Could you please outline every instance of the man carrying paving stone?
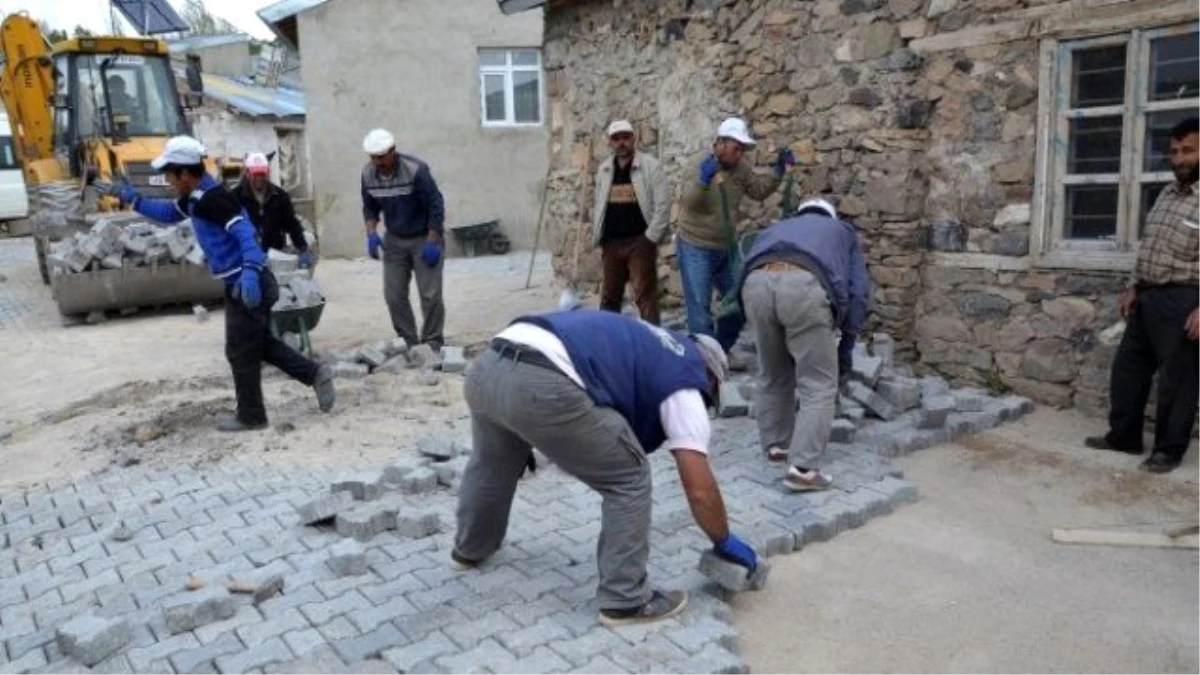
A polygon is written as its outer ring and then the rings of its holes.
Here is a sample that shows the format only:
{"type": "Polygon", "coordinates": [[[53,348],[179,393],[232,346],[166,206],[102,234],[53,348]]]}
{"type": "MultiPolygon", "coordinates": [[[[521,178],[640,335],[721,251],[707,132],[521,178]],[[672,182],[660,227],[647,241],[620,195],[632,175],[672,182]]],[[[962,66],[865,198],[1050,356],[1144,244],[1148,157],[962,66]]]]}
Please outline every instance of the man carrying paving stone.
{"type": "Polygon", "coordinates": [[[305,357],[271,334],[268,327],[270,309],[279,298],[278,285],[266,262],[256,231],[245,211],[217,180],[204,171],[204,146],[192,137],[178,136],[168,140],[162,155],[152,161],[153,168],[161,172],[178,195],[177,200],[143,198],[127,183],[115,186],[118,196],[140,214],[162,223],[175,223],[190,217],[198,244],[203,250],[212,276],[224,280],[226,288],[226,355],[233,372],[237,403],[236,413],[219,420],[217,430],[231,432],[265,428],[268,423],[262,395],[261,372],[264,361],[279,368],[293,378],[315,389],[320,410],[325,413],[332,409],[336,397],[332,370],[305,357]]]}
{"type": "Polygon", "coordinates": [[[651,470],[647,454],[662,446],[672,451],[694,519],[714,544],[714,553],[754,573],[759,563],[755,551],[729,531],[724,504],[706,455],[711,432],[705,403],[712,403],[729,368],[723,350],[713,338],[671,332],[634,318],[596,310],[577,310],[518,318],[492,341],[491,347],[470,370],[463,390],[472,416],[473,449],[460,485],[453,565],[460,569],[474,568],[498,550],[505,535],[515,489],[534,447],[602,496],[602,516],[598,550],[600,622],[612,626],[651,621],[677,615],[687,603],[686,592],[652,589],[647,577],[651,515],[651,470]]]}
{"type": "Polygon", "coordinates": [[[755,336],[760,363],[756,411],[761,443],[770,462],[791,461],[784,484],[793,491],[828,489],[833,479],[819,470],[836,411],[840,354],[848,354],[865,323],[870,295],[870,279],[854,227],[838,218],[835,208],[823,199],[804,201],[794,217],[777,222],[758,236],[746,257],[738,292],[755,336]],[[796,391],[800,395],[800,411],[796,412],[796,391]]]}

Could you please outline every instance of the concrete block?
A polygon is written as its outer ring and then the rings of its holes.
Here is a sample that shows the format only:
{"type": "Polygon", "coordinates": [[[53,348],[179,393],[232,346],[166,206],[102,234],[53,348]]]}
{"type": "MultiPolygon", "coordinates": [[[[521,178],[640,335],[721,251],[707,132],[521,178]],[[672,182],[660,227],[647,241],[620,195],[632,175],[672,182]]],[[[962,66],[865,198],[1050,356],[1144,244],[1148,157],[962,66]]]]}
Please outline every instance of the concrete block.
{"type": "Polygon", "coordinates": [[[866,410],[881,419],[888,420],[894,419],[899,413],[891,403],[861,382],[851,381],[847,386],[847,393],[851,399],[863,405],[866,410]]]}
{"type": "Polygon", "coordinates": [[[899,412],[910,410],[919,406],[921,402],[921,391],[919,383],[907,378],[896,378],[889,381],[880,381],[876,387],[876,392],[891,404],[899,412]]]}
{"type": "Polygon", "coordinates": [[[829,442],[846,444],[853,443],[856,431],[856,426],[853,422],[843,419],[835,419],[832,424],[830,433],[829,442]]]}
{"type": "Polygon", "coordinates": [[[408,358],[410,367],[421,368],[434,368],[438,363],[438,356],[428,344],[421,344],[413,347],[408,350],[408,358]]]}
{"type": "Polygon", "coordinates": [[[82,250],[77,246],[68,245],[63,252],[63,257],[66,267],[72,272],[78,273],[86,270],[92,260],[92,256],[82,250]]]}
{"type": "Polygon", "coordinates": [[[327,523],[333,520],[341,510],[349,508],[353,497],[348,493],[340,492],[316,499],[300,506],[296,510],[302,525],[314,525],[327,523]]]}
{"type": "Polygon", "coordinates": [[[1021,416],[1032,413],[1034,409],[1034,404],[1030,399],[1020,396],[1010,395],[999,399],[999,403],[1008,411],[1011,419],[1015,419],[1021,416]]]}
{"type": "Polygon", "coordinates": [[[193,314],[197,321],[198,322],[202,323],[207,321],[209,317],[209,313],[206,307],[200,304],[195,304],[192,308],[193,314]]]}
{"type": "Polygon", "coordinates": [[[331,493],[349,492],[355,501],[371,501],[379,498],[383,493],[384,475],[382,471],[368,471],[344,475],[335,480],[331,485],[331,493]]]}
{"type": "Polygon", "coordinates": [[[299,265],[299,259],[297,255],[291,254],[271,248],[268,252],[268,266],[272,272],[289,272],[298,269],[299,265]]]}
{"type": "Polygon", "coordinates": [[[104,618],[89,614],[76,617],[59,627],[57,631],[57,645],[62,653],[89,667],[99,663],[122,648],[129,642],[131,635],[129,624],[122,618],[104,618]]]}
{"type": "Polygon", "coordinates": [[[358,361],[373,369],[382,366],[387,360],[386,354],[382,351],[377,349],[374,346],[368,345],[361,347],[358,351],[357,357],[358,361]]]}
{"type": "Polygon", "coordinates": [[[336,532],[341,536],[350,537],[362,542],[370,541],[377,534],[395,528],[397,516],[399,509],[398,505],[387,502],[373,502],[356,506],[341,512],[337,515],[335,523],[336,532]]]}
{"type": "Polygon", "coordinates": [[[395,460],[383,469],[383,479],[386,483],[397,484],[402,482],[407,475],[427,465],[428,461],[424,459],[407,457],[395,460]]]}
{"type": "Polygon", "coordinates": [[[770,565],[766,560],[760,559],[757,567],[753,573],[740,565],[724,560],[710,549],[704,551],[701,555],[697,569],[706,576],[726,590],[733,592],[741,592],[749,590],[760,590],[766,583],[770,570],[770,565]]]}
{"type": "Polygon", "coordinates": [[[389,358],[392,357],[406,354],[410,348],[404,338],[397,337],[391,340],[381,342],[382,348],[384,352],[389,358]]]}
{"type": "Polygon", "coordinates": [[[329,550],[330,555],[327,561],[329,567],[338,577],[357,576],[368,573],[368,563],[364,549],[359,542],[352,540],[344,540],[332,546],[329,550]]]}
{"type": "Polygon", "coordinates": [[[177,262],[184,259],[191,250],[195,244],[194,240],[187,238],[180,230],[176,229],[167,239],[166,243],[168,254],[172,260],[177,262]]]}
{"type": "Polygon", "coordinates": [[[435,462],[443,462],[453,458],[457,453],[454,447],[454,442],[449,438],[442,436],[428,436],[418,441],[418,452],[421,456],[429,459],[435,462]]]}
{"type": "Polygon", "coordinates": [[[187,592],[165,599],[162,605],[164,610],[167,630],[172,634],[186,632],[207,624],[233,617],[236,612],[235,598],[224,588],[215,585],[198,591],[187,592]]]}
{"type": "Polygon", "coordinates": [[[872,338],[871,349],[872,355],[880,359],[884,368],[892,368],[894,361],[895,343],[892,337],[886,333],[873,333],[872,338]]]}
{"type": "Polygon", "coordinates": [[[951,390],[949,385],[943,378],[935,376],[925,376],[919,380],[922,391],[923,398],[950,394],[951,390]]]}
{"type": "Polygon", "coordinates": [[[370,371],[369,367],[364,364],[341,361],[337,361],[331,366],[335,377],[346,379],[360,379],[366,377],[370,371]]]}
{"type": "Polygon", "coordinates": [[[416,512],[399,514],[396,520],[396,531],[398,535],[415,539],[427,537],[439,533],[442,529],[442,525],[439,512],[431,511],[416,512]]]}
{"type": "Polygon", "coordinates": [[[469,460],[468,456],[459,456],[448,461],[433,464],[432,467],[436,475],[438,483],[443,486],[451,487],[457,478],[461,477],[469,460]]]}
{"type": "Polygon", "coordinates": [[[121,269],[123,266],[123,258],[118,254],[109,254],[100,260],[101,267],[108,269],[121,269]]]}
{"type": "Polygon", "coordinates": [[[409,365],[407,357],[402,354],[390,357],[380,366],[373,370],[377,373],[386,373],[395,375],[399,374],[403,371],[409,369],[409,365]]]}
{"type": "Polygon", "coordinates": [[[936,429],[944,427],[949,416],[956,408],[956,403],[953,397],[945,395],[927,397],[923,401],[917,428],[924,429],[936,429]]]}
{"type": "Polygon", "coordinates": [[[427,467],[421,467],[407,474],[398,484],[400,491],[406,494],[420,494],[433,491],[438,487],[438,479],[435,471],[427,467]]]}
{"type": "Polygon", "coordinates": [[[441,358],[442,372],[447,373],[461,373],[466,370],[467,362],[463,348],[459,346],[447,346],[442,347],[440,356],[441,358]]]}
{"type": "Polygon", "coordinates": [[[871,356],[863,352],[856,350],[853,354],[852,362],[851,377],[860,382],[865,384],[869,387],[874,387],[878,381],[884,366],[883,360],[877,357],[871,356]]]}
{"type": "Polygon", "coordinates": [[[718,416],[723,418],[744,416],[748,414],[749,408],[749,404],[743,396],[738,386],[731,382],[723,382],[720,386],[718,416]]]}
{"type": "Polygon", "coordinates": [[[986,393],[981,390],[975,389],[962,389],[953,391],[952,394],[956,402],[956,407],[959,412],[979,412],[983,410],[989,398],[986,393]]]}
{"type": "Polygon", "coordinates": [[[288,287],[295,296],[298,306],[303,307],[309,307],[319,305],[324,302],[324,297],[318,284],[311,279],[305,276],[298,276],[292,278],[289,282],[288,287]]]}
{"type": "Polygon", "coordinates": [[[185,261],[193,265],[204,268],[206,260],[203,250],[198,244],[194,244],[187,254],[183,257],[185,261]]]}

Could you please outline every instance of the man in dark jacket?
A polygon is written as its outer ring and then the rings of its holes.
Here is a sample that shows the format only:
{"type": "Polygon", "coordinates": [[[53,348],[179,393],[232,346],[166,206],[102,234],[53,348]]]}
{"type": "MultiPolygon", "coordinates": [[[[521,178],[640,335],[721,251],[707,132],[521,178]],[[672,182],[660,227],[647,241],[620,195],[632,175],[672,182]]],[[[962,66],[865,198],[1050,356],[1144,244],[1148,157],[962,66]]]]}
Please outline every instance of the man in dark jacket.
{"type": "Polygon", "coordinates": [[[762,445],[770,461],[792,460],[784,484],[795,491],[828,489],[833,479],[818,469],[835,416],[840,352],[847,352],[864,326],[868,310],[870,282],[864,258],[853,226],[838,219],[834,207],[822,199],[805,201],[794,217],[777,222],[758,236],[746,257],[739,292],[747,318],[755,334],[760,367],[756,417],[762,445]],[[800,395],[800,411],[796,411],[796,391],[800,395]],[[841,333],[840,348],[835,332],[841,333]]]}
{"type": "Polygon", "coordinates": [[[264,249],[284,250],[286,243],[285,234],[291,239],[293,247],[299,253],[300,268],[310,268],[314,261],[301,224],[296,215],[293,203],[287,192],[269,180],[269,159],[263,153],[251,153],[246,157],[245,164],[246,175],[238,185],[235,195],[248,214],[258,232],[264,249]]]}

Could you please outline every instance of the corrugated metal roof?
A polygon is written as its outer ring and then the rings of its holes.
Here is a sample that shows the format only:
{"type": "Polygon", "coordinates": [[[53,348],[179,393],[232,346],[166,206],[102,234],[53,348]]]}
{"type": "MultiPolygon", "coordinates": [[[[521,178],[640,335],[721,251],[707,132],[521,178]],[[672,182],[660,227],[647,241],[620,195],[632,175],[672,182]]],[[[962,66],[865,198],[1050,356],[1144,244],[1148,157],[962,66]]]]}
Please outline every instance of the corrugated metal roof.
{"type": "Polygon", "coordinates": [[[546,0],[497,0],[499,6],[503,14],[508,15],[528,10],[546,4],[546,0]]]}
{"type": "Polygon", "coordinates": [[[244,34],[216,34],[212,35],[195,35],[166,41],[170,50],[178,52],[216,47],[240,43],[248,43],[251,38],[244,34]]]}
{"type": "Polygon", "coordinates": [[[280,1],[258,10],[257,14],[261,20],[270,25],[322,4],[329,0],[280,0],[280,1]]]}
{"type": "Polygon", "coordinates": [[[305,116],[305,97],[302,91],[282,87],[272,88],[258,86],[246,80],[238,80],[214,74],[204,73],[205,96],[225,103],[239,112],[253,117],[266,116],[282,118],[305,116]]]}

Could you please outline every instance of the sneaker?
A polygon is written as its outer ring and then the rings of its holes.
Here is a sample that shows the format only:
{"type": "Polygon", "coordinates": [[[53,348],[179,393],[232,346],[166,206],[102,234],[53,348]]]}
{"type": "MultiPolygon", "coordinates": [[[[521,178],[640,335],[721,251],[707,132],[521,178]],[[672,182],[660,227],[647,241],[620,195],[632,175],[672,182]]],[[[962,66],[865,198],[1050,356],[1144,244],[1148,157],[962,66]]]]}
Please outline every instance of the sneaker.
{"type": "Polygon", "coordinates": [[[777,446],[771,446],[766,451],[767,460],[770,462],[785,462],[788,457],[788,449],[777,446]]]}
{"type": "Polygon", "coordinates": [[[832,484],[832,477],[813,469],[806,470],[796,466],[790,466],[784,481],[785,487],[794,492],[817,491],[828,489],[832,484]]]}
{"type": "Polygon", "coordinates": [[[269,424],[265,421],[254,424],[248,424],[241,421],[234,415],[225,415],[218,419],[216,427],[218,431],[230,433],[265,429],[269,424]]]}
{"type": "Polygon", "coordinates": [[[1137,455],[1143,453],[1142,447],[1124,446],[1116,446],[1109,442],[1107,436],[1095,436],[1086,438],[1084,442],[1085,446],[1092,449],[1105,450],[1137,455]]]}
{"type": "Polygon", "coordinates": [[[318,405],[321,412],[326,413],[330,412],[334,406],[336,399],[336,389],[335,389],[333,372],[329,365],[323,364],[319,369],[314,381],[313,387],[317,395],[318,405]]]}
{"type": "Polygon", "coordinates": [[[455,571],[465,571],[476,568],[479,564],[479,562],[468,559],[461,556],[455,551],[452,550],[450,554],[450,566],[455,571]]]}
{"type": "Polygon", "coordinates": [[[1160,474],[1165,473],[1169,473],[1180,466],[1182,460],[1174,458],[1167,454],[1162,452],[1153,452],[1151,456],[1139,465],[1139,469],[1147,472],[1160,474]]]}
{"type": "Polygon", "coordinates": [[[600,609],[600,622],[607,626],[614,627],[655,621],[678,615],[686,606],[688,598],[687,593],[681,590],[667,591],[666,592],[655,590],[650,600],[641,606],[629,609],[600,609]]]}

